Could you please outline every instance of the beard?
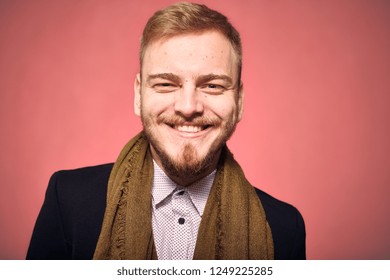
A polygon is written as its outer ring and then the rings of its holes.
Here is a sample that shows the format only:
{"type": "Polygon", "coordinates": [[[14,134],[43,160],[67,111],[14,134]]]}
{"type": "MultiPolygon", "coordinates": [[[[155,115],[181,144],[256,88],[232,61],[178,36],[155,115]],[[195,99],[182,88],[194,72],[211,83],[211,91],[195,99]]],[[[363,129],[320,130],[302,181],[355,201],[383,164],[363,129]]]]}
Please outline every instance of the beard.
{"type": "Polygon", "coordinates": [[[183,145],[179,147],[180,151],[176,156],[168,154],[164,143],[160,141],[153,128],[153,123],[150,117],[145,116],[141,110],[141,118],[144,129],[144,132],[150,144],[160,159],[163,168],[167,175],[179,178],[196,178],[202,176],[206,176],[208,171],[218,162],[221,150],[233,133],[236,127],[237,122],[231,119],[223,125],[220,119],[201,116],[189,120],[177,115],[172,116],[160,115],[157,119],[157,125],[161,125],[168,124],[172,126],[185,124],[185,122],[189,122],[193,125],[205,127],[212,126],[221,127],[221,132],[212,143],[206,155],[199,155],[197,147],[191,143],[183,143],[183,145]]]}

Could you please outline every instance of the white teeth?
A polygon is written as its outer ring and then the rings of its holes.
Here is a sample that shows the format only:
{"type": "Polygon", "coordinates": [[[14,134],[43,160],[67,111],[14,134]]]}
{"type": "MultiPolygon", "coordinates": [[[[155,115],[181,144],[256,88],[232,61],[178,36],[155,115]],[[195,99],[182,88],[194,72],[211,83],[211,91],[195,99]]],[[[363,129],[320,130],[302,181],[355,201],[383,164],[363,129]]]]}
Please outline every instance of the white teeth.
{"type": "Polygon", "coordinates": [[[198,132],[202,130],[202,127],[200,126],[195,126],[181,125],[183,126],[176,125],[175,128],[176,129],[182,132],[187,132],[194,133],[198,132]]]}

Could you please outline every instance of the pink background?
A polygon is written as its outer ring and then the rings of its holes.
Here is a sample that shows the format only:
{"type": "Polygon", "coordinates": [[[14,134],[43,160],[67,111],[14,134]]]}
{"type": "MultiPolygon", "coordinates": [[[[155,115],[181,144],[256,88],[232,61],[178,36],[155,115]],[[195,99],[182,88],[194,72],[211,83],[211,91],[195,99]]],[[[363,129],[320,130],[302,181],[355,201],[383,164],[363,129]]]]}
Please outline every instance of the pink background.
{"type": "MultiPolygon", "coordinates": [[[[296,206],[304,216],[307,230],[307,256],[311,259],[390,259],[390,253],[390,171],[390,127],[389,123],[390,79],[390,5],[388,1],[317,1],[222,0],[218,1],[201,1],[228,15],[241,33],[244,46],[244,67],[243,78],[246,90],[244,118],[229,144],[253,184],[271,194],[296,206]]],[[[0,190],[0,259],[22,259],[25,255],[35,220],[42,203],[49,178],[54,171],[114,161],[125,142],[141,129],[140,121],[133,113],[133,78],[138,69],[138,45],[141,32],[148,17],[157,9],[164,7],[173,1],[44,0],[26,1],[0,0],[0,119],[1,139],[0,175],[2,179],[0,190]]]]}

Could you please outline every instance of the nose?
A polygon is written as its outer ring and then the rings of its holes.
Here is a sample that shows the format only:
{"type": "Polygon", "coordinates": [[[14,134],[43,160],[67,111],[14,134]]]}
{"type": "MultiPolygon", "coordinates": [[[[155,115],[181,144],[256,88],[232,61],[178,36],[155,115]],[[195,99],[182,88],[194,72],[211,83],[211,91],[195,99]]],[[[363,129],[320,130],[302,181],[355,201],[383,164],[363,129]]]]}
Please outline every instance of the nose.
{"type": "Polygon", "coordinates": [[[203,103],[200,96],[196,89],[193,85],[183,85],[181,90],[177,91],[175,98],[174,111],[179,114],[188,119],[202,114],[204,109],[203,103]]]}

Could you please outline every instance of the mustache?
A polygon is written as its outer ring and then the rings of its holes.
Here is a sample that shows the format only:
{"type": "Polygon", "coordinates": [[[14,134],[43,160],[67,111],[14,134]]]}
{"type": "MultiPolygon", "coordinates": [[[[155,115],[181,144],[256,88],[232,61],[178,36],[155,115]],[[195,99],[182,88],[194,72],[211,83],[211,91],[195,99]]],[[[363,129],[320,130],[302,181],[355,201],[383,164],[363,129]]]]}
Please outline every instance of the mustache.
{"type": "Polygon", "coordinates": [[[159,124],[163,123],[168,124],[171,126],[180,125],[184,125],[203,126],[217,126],[221,123],[220,119],[215,117],[199,116],[188,119],[183,117],[179,115],[159,115],[157,119],[157,123],[159,124]]]}

